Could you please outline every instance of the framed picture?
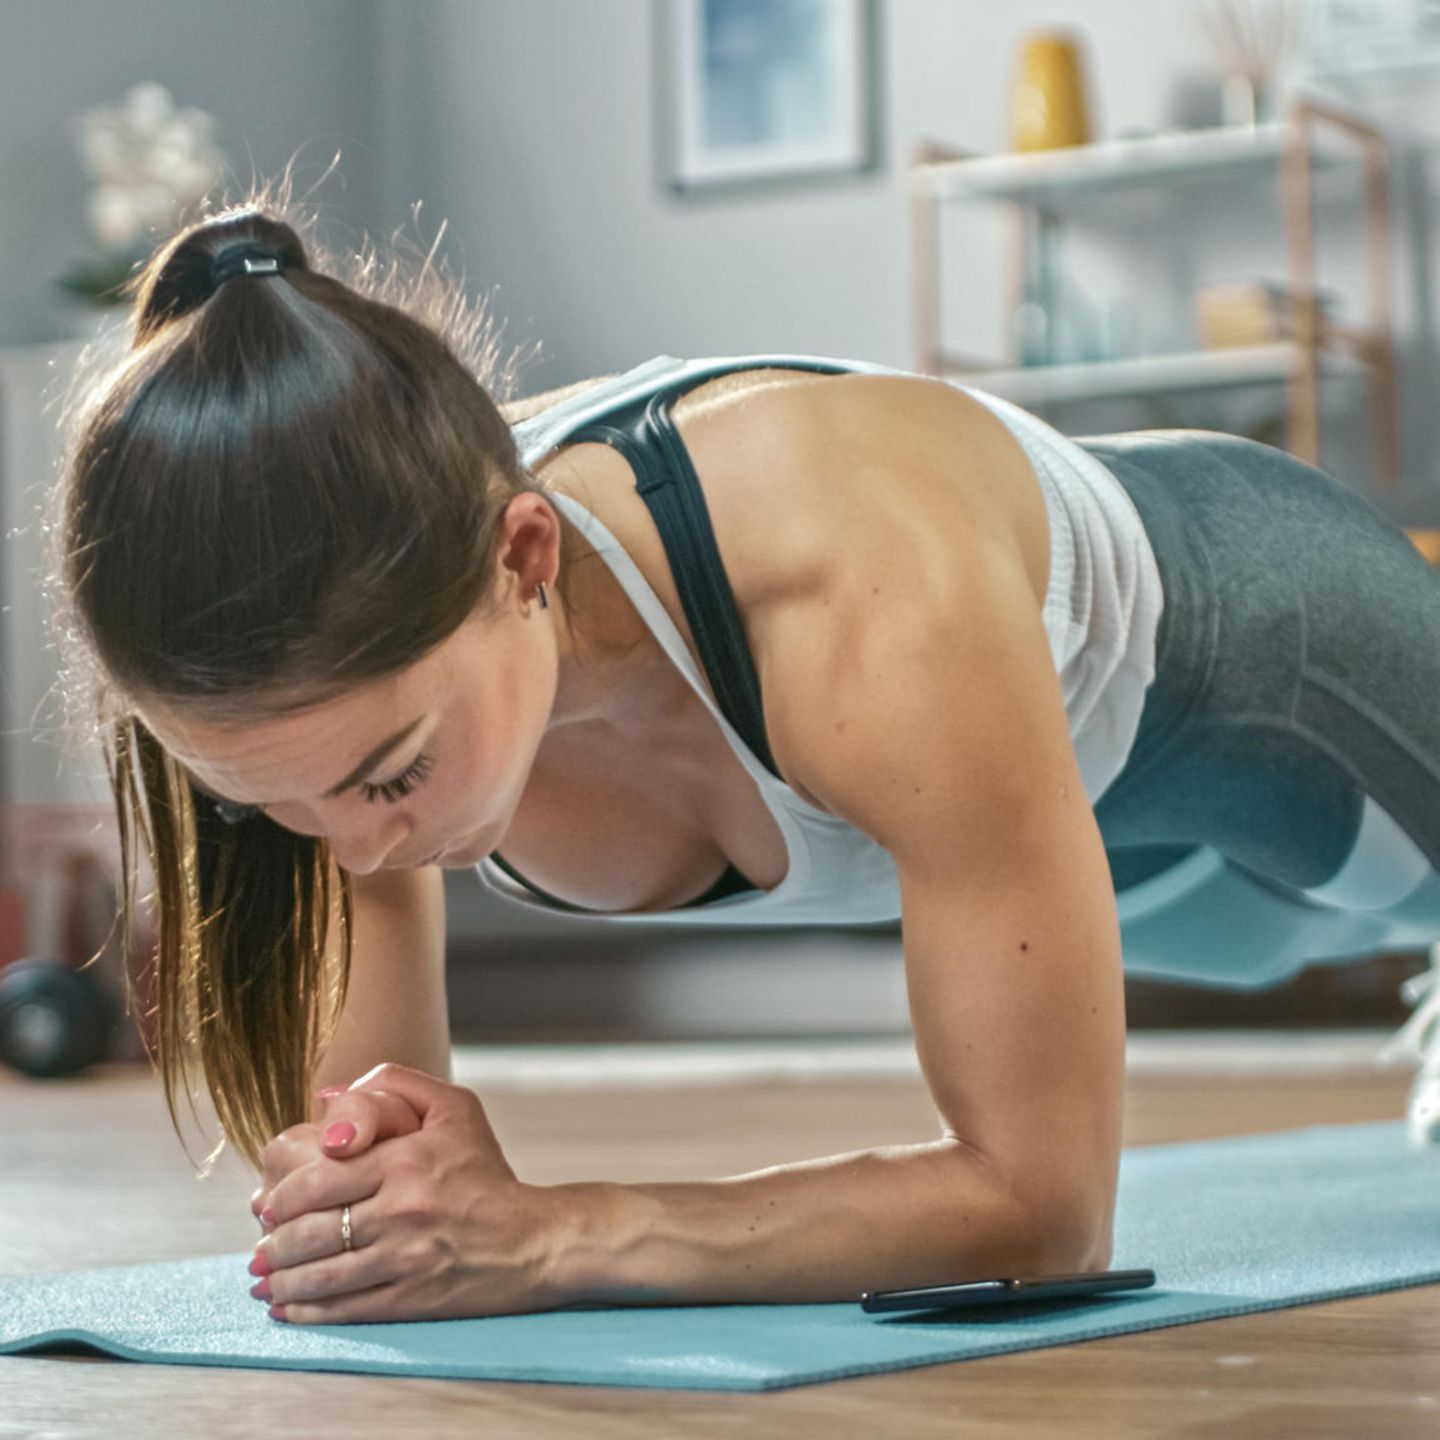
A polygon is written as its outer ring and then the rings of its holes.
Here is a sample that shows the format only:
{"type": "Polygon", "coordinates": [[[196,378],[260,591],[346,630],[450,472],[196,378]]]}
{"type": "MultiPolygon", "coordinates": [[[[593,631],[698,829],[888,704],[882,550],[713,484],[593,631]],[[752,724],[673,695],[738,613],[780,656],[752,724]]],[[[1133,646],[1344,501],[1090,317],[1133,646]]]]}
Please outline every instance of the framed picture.
{"type": "Polygon", "coordinates": [[[877,88],[878,0],[654,0],[657,65],[657,137],[662,182],[678,194],[690,194],[859,173],[879,167],[877,88]]]}

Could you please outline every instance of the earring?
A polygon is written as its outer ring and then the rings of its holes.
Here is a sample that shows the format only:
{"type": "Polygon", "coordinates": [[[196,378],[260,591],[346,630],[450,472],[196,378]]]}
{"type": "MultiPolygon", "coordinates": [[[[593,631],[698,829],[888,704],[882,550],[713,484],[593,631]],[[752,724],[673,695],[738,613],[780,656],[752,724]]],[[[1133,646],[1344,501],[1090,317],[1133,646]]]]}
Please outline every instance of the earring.
{"type": "Polygon", "coordinates": [[[548,608],[548,599],[544,582],[538,582],[538,596],[540,605],[542,609],[548,608]]]}
{"type": "Polygon", "coordinates": [[[217,816],[223,823],[233,826],[241,823],[258,813],[258,807],[219,799],[214,799],[212,804],[217,816]]]}

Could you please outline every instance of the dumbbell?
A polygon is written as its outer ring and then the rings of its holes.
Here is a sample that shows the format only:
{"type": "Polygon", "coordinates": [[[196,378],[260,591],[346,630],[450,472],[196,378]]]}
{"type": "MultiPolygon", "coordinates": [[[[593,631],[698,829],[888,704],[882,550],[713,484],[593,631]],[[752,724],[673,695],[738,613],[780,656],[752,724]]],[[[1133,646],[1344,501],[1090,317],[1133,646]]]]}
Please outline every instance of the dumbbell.
{"type": "Polygon", "coordinates": [[[19,960],[0,970],[0,1061],[32,1077],[47,1078],[76,1074],[103,1057],[108,1048],[118,1007],[92,969],[75,969],[53,960],[34,957],[19,960]]]}

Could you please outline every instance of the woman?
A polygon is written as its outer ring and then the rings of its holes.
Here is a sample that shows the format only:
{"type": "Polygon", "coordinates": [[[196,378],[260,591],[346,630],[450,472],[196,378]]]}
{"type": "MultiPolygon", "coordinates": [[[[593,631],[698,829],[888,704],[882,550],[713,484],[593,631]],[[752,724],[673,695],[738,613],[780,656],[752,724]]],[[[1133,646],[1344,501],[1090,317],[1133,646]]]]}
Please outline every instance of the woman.
{"type": "Polygon", "coordinates": [[[1123,975],[1115,893],[1206,849],[1305,915],[1387,914],[1440,935],[1432,878],[1440,855],[1440,589],[1404,536],[1361,499],[1284,455],[1237,439],[1181,432],[1077,444],[993,398],[877,366],[793,358],[651,364],[502,413],[437,330],[312,268],[297,230],[254,204],[190,226],[156,254],[137,283],[135,347],[82,419],[63,494],[61,570],[71,627],[93,658],[127,861],[138,829],[155,868],[160,912],[158,1049],[168,1097],[197,1054],[227,1136],[263,1171],[256,1291],[277,1317],[308,1324],[492,1314],[583,1304],[825,1301],[958,1275],[1103,1269],[1110,1255],[1124,1082],[1123,975]],[[474,1094],[449,1084],[440,869],[464,866],[526,903],[604,913],[623,923],[815,924],[901,919],[917,1053],[941,1117],[941,1138],[697,1184],[526,1186],[509,1169],[474,1094]],[[323,1134],[308,1090],[325,1081],[323,1134]]]}

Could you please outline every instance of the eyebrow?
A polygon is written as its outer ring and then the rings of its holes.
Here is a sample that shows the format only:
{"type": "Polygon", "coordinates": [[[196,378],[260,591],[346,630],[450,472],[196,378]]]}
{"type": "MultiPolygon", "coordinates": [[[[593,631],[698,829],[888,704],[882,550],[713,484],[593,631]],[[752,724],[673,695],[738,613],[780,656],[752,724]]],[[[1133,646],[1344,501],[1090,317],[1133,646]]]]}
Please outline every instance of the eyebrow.
{"type": "MultiPolygon", "coordinates": [[[[366,779],[392,749],[414,732],[426,718],[423,714],[381,742],[364,757],[350,774],[325,793],[323,799],[335,798],[366,779]]],[[[187,771],[188,779],[193,788],[209,798],[227,803],[242,803],[229,801],[199,781],[192,772],[187,771]]]]}

